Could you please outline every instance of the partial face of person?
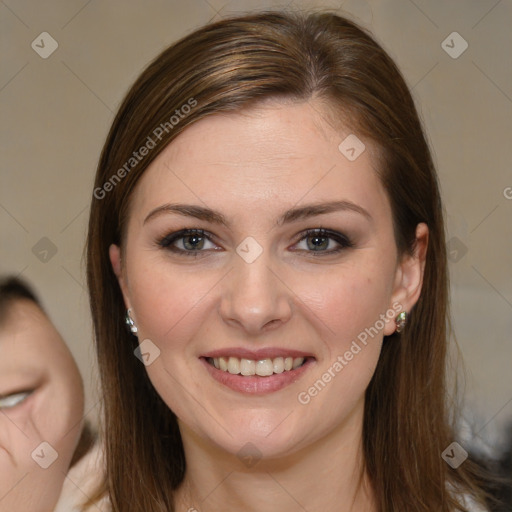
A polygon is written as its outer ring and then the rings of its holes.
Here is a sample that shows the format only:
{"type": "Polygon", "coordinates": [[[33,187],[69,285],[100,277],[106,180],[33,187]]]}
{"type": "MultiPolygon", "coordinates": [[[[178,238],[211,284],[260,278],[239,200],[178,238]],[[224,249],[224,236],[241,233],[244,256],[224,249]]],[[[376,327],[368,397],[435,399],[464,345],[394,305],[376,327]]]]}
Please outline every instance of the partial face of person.
{"type": "Polygon", "coordinates": [[[53,510],[59,496],[61,488],[80,434],[84,402],[82,381],[72,356],[58,332],[38,306],[28,300],[17,300],[10,306],[7,318],[0,328],[0,511],[29,510],[33,512],[49,512],[53,510]]]}
{"type": "Polygon", "coordinates": [[[189,429],[218,448],[234,454],[251,445],[269,459],[291,454],[361,421],[365,392],[378,361],[383,337],[395,331],[394,317],[401,310],[409,311],[419,294],[422,269],[414,258],[399,258],[394,239],[390,203],[375,170],[371,142],[361,139],[366,148],[363,152],[348,127],[335,129],[323,117],[321,104],[269,102],[239,113],[217,114],[191,125],[157,157],[139,181],[132,200],[124,247],[111,246],[110,254],[125,300],[135,322],[149,377],[166,404],[177,414],[182,429],[189,429]],[[342,143],[350,134],[348,151],[342,143]]]}

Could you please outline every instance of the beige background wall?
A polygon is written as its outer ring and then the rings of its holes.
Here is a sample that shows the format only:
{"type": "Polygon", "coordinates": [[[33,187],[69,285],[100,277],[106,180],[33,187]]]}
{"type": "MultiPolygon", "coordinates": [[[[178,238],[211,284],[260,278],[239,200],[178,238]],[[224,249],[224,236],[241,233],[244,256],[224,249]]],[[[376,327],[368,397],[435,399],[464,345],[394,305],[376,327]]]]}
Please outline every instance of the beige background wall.
{"type": "Polygon", "coordinates": [[[147,62],[168,44],[204,23],[236,12],[263,7],[325,7],[338,10],[369,27],[398,63],[413,91],[433,148],[445,199],[451,252],[452,296],[455,327],[468,369],[468,417],[473,417],[480,436],[491,441],[512,414],[512,171],[512,64],[510,56],[512,45],[512,3],[508,0],[429,1],[425,0],[352,0],[344,2],[269,2],[212,0],[167,1],[75,0],[1,0],[0,5],[1,62],[0,79],[1,158],[0,193],[0,273],[17,273],[33,283],[78,361],[87,385],[89,418],[97,415],[96,377],[82,256],[94,171],[104,137],[123,94],[147,62]],[[30,46],[34,39],[40,53],[52,48],[46,35],[44,49],[38,36],[47,31],[59,47],[45,60],[30,46]],[[456,30],[463,39],[448,35],[456,30]]]}

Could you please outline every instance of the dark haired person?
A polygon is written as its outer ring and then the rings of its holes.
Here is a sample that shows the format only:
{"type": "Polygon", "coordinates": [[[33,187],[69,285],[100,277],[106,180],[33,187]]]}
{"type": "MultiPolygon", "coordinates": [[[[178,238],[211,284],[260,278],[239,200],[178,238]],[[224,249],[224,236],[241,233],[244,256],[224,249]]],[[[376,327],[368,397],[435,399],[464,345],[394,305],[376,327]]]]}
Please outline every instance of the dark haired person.
{"type": "Polygon", "coordinates": [[[486,499],[475,467],[469,459],[453,470],[440,455],[455,439],[447,415],[446,363],[448,303],[447,268],[442,205],[432,158],[411,94],[394,62],[367,32],[345,18],[327,12],[309,15],[272,12],[227,19],[196,30],[161,53],[140,75],[122,103],[104,146],[96,176],[90,214],[87,255],[90,298],[105,404],[106,495],[114,512],[196,511],[448,512],[480,510],[486,499]]]}
{"type": "Polygon", "coordinates": [[[64,341],[42,308],[38,300],[26,283],[17,278],[5,278],[0,281],[0,512],[52,512],[62,490],[68,468],[80,460],[87,451],[92,441],[91,431],[82,424],[84,401],[82,380],[74,360],[64,341]]]}

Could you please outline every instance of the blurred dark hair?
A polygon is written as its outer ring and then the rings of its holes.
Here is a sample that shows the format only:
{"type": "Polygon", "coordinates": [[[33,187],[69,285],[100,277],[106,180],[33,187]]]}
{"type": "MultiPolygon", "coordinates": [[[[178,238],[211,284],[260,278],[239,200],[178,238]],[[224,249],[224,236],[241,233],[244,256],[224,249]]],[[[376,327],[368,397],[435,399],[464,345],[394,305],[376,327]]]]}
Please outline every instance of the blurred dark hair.
{"type": "Polygon", "coordinates": [[[512,422],[509,421],[505,429],[505,434],[502,452],[498,455],[495,454],[491,455],[472,448],[471,443],[469,443],[468,450],[470,455],[479,465],[487,470],[489,477],[483,486],[487,493],[492,498],[489,502],[489,512],[508,512],[512,511],[512,422]]]}
{"type": "Polygon", "coordinates": [[[23,280],[17,277],[12,276],[8,276],[0,279],[0,325],[5,322],[8,313],[11,306],[15,301],[22,300],[28,300],[34,303],[39,307],[43,309],[41,304],[35,293],[29,285],[23,280]]]}

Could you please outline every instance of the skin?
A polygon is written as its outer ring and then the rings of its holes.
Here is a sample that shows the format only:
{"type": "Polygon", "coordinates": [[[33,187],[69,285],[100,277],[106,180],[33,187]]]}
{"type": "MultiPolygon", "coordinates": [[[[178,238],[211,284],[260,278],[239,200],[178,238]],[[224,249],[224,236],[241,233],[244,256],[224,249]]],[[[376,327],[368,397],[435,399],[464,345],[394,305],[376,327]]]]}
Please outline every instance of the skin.
{"type": "MultiPolygon", "coordinates": [[[[393,318],[371,340],[308,404],[299,403],[297,395],[312,386],[350,346],[364,329],[375,325],[381,315],[398,303],[401,309],[409,312],[420,295],[428,233],[426,225],[418,224],[416,253],[400,258],[395,247],[390,204],[373,166],[374,148],[365,140],[367,150],[351,163],[337,148],[351,131],[347,127],[333,128],[321,114],[321,104],[268,101],[242,113],[217,114],[191,125],[157,157],[138,183],[132,199],[124,247],[110,246],[110,257],[126,303],[139,330],[139,341],[150,339],[162,352],[146,370],[159,395],[178,416],[187,460],[187,474],[177,496],[178,510],[225,511],[237,510],[296,511],[300,506],[309,511],[377,511],[362,465],[361,447],[364,393],[375,370],[383,338],[396,330],[393,318]],[[315,361],[297,381],[274,393],[258,396],[243,394],[223,386],[209,375],[199,357],[206,352],[229,347],[258,348],[269,347],[292,348],[313,354],[315,361]],[[179,255],[159,245],[160,238],[184,228],[201,228],[216,237],[193,256],[179,255]],[[286,210],[314,203],[347,200],[367,210],[372,219],[350,210],[327,213],[277,226],[276,221],[286,210]],[[337,253],[317,255],[299,233],[321,227],[343,233],[351,239],[354,245],[337,253]],[[186,203],[210,208],[224,214],[230,227],[173,213],[163,213],[144,220],[156,208],[167,203],[186,203]],[[263,253],[250,265],[236,253],[236,247],[249,235],[262,247],[263,253]],[[259,460],[249,468],[237,454],[249,442],[259,460]]],[[[327,252],[338,246],[334,239],[328,239],[327,252]]],[[[183,238],[173,244],[184,250],[183,238]]]]}
{"type": "Polygon", "coordinates": [[[52,512],[57,501],[73,454],[81,432],[84,401],[82,381],[77,367],[67,346],[51,322],[38,306],[30,301],[21,298],[9,306],[8,314],[0,329],[0,511],[29,510],[33,512],[52,512]],[[50,454],[47,448],[38,448],[43,441],[49,443],[58,454],[57,458],[46,470],[37,464],[31,454],[35,451],[41,461],[49,460],[50,454]],[[28,396],[14,400],[17,392],[32,390],[28,396]]]}

